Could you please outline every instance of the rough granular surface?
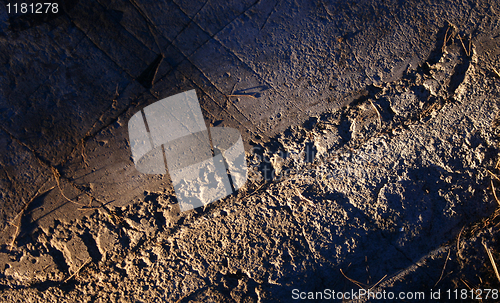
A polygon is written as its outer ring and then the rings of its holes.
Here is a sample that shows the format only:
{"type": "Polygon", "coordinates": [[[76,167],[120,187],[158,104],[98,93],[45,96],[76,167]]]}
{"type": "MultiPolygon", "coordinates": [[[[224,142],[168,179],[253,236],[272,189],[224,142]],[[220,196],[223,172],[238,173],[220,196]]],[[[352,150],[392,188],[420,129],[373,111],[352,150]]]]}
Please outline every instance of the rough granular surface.
{"type": "Polygon", "coordinates": [[[500,282],[495,263],[500,261],[500,248],[497,240],[500,179],[499,151],[500,99],[500,30],[498,2],[490,1],[407,2],[245,1],[161,1],[59,1],[59,13],[42,15],[11,13],[4,2],[0,12],[0,227],[0,301],[6,302],[291,302],[310,299],[353,302],[392,301],[436,302],[438,291],[442,300],[497,302],[500,282]],[[241,132],[248,166],[248,181],[236,193],[200,208],[181,212],[169,175],[145,175],[135,169],[126,124],[135,113],[160,99],[192,89],[196,91],[207,126],[229,126],[241,132]]]}

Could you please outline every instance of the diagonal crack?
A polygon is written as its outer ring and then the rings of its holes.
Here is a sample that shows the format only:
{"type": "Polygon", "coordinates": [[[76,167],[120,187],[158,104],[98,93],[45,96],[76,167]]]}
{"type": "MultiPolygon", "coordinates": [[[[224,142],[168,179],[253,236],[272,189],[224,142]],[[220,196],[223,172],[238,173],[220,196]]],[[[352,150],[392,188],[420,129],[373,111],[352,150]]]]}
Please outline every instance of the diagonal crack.
{"type": "MultiPolygon", "coordinates": [[[[230,24],[237,19],[248,12],[252,8],[260,2],[257,1],[251,5],[237,16],[235,17],[224,26],[220,28],[217,32],[212,35],[205,30],[198,24],[192,18],[191,20],[197,25],[209,36],[220,44],[227,52],[231,54],[241,63],[256,76],[259,81],[264,83],[268,86],[272,88],[279,96],[285,100],[287,98],[271,84],[271,83],[264,79],[233,51],[225,46],[218,40],[214,37],[222,31],[230,24]]],[[[226,95],[219,89],[215,85],[206,74],[185,55],[184,54],[185,59],[201,73],[204,75],[206,79],[210,82],[213,87],[223,95],[226,95]]],[[[228,97],[228,101],[232,103],[236,110],[249,121],[252,121],[236,106],[228,97]]],[[[210,39],[208,40],[193,50],[191,54],[193,54],[205,45],[210,39]]],[[[301,110],[296,103],[290,100],[290,102],[295,108],[299,113],[301,110]]],[[[261,128],[256,127],[262,135],[264,133],[261,128]]],[[[183,9],[176,4],[181,11],[183,9]]],[[[178,50],[173,44],[172,43],[172,47],[174,47],[178,50]]]]}
{"type": "Polygon", "coordinates": [[[274,14],[275,11],[277,6],[281,1],[282,0],[277,0],[274,6],[273,7],[273,8],[268,15],[265,20],[263,24],[260,29],[261,32],[267,23],[272,14],[274,14]]]}
{"type": "MultiPolygon", "coordinates": [[[[209,0],[207,0],[198,10],[193,16],[194,17],[189,18],[190,20],[180,32],[172,39],[172,44],[179,36],[179,35],[187,29],[191,23],[194,23],[194,19],[207,4],[208,4],[209,0]]],[[[188,16],[188,14],[182,10],[182,8],[174,1],[172,1],[178,8],[181,11],[187,16],[188,16]]]]}
{"type": "MultiPolygon", "coordinates": [[[[203,75],[207,81],[211,84],[214,89],[222,95],[225,95],[210,79],[200,68],[193,63],[190,59],[186,58],[187,61],[199,72],[203,75]]],[[[237,112],[241,114],[242,116],[253,124],[252,120],[246,115],[232,102],[231,102],[229,97],[226,97],[233,105],[236,108],[237,112]]],[[[217,102],[216,103],[217,105],[227,112],[227,110],[217,102]]],[[[261,132],[259,133],[264,134],[264,131],[263,131],[256,126],[256,128],[261,132]]],[[[257,134],[253,131],[250,131],[254,134],[257,134]]],[[[183,75],[187,77],[188,76],[183,73],[183,75]]],[[[204,92],[208,95],[205,91],[204,92]]]]}
{"type": "MultiPolygon", "coordinates": [[[[218,91],[220,94],[225,95],[210,79],[201,69],[197,66],[183,53],[184,61],[188,62],[201,73],[214,89],[218,91]]],[[[260,1],[257,1],[249,7],[234,18],[224,26],[218,31],[212,35],[201,29],[206,33],[212,38],[226,28],[230,24],[235,20],[244,14],[258,3],[260,1]]],[[[174,38],[173,41],[192,23],[198,24],[193,20],[198,14],[205,6],[209,2],[207,1],[195,14],[185,26],[174,38]]],[[[255,74],[260,80],[266,83],[270,86],[268,82],[263,80],[260,76],[230,50],[227,50],[232,54],[241,62],[255,74]]],[[[138,4],[134,4],[134,5],[141,15],[145,19],[147,23],[153,25],[153,23],[147,16],[140,8],[138,4]]],[[[239,114],[249,121],[252,121],[231,101],[229,97],[227,101],[231,102],[239,114]]],[[[194,53],[207,43],[210,39],[204,43],[197,47],[193,52],[194,53]]],[[[227,110],[212,98],[217,105],[225,112],[227,112],[227,110]]],[[[178,51],[181,55],[182,53],[174,44],[169,45],[178,51]]],[[[178,9],[185,13],[182,9],[178,4],[174,2],[178,9]]],[[[256,126],[260,133],[264,134],[263,130],[256,126]]],[[[298,106],[292,102],[292,103],[298,110],[298,106]]],[[[250,131],[255,135],[258,135],[254,131],[250,131]]],[[[180,71],[183,75],[187,77],[182,71],[180,71]]],[[[205,93],[210,96],[206,91],[205,93]]],[[[183,63],[181,62],[177,66],[183,63]]],[[[166,75],[162,78],[164,78],[168,75],[166,75]]],[[[221,44],[222,47],[226,48],[221,44]]],[[[164,59],[164,55],[162,54],[162,55],[164,59]]],[[[233,115],[227,113],[231,116],[233,115]]],[[[245,128],[249,130],[246,126],[245,128]]],[[[133,1],[135,0],[128,0],[133,1]]]]}
{"type": "Polygon", "coordinates": [[[86,32],[75,23],[73,19],[68,16],[72,24],[82,32],[94,46],[98,49],[112,62],[118,67],[131,78],[133,79],[135,77],[128,72],[128,71],[112,58],[110,54],[109,54],[98,45],[86,32]]]}
{"type": "Polygon", "coordinates": [[[154,40],[159,52],[161,53],[161,49],[158,42],[157,37],[153,32],[153,30],[151,27],[151,26],[153,23],[148,17],[142,10],[139,5],[135,0],[129,0],[129,1],[135,8],[142,17],[146,23],[148,27],[148,29],[153,37],[154,40]]]}

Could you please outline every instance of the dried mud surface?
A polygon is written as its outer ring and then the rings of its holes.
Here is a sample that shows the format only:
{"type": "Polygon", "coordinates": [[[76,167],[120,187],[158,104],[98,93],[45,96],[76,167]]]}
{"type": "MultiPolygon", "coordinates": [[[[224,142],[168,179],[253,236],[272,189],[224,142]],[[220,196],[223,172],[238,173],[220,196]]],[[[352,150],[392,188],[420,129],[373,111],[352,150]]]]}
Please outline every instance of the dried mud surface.
{"type": "Polygon", "coordinates": [[[431,290],[491,288],[500,288],[488,252],[493,260],[500,260],[496,188],[500,188],[499,143],[500,28],[498,3],[460,1],[419,3],[250,1],[208,2],[87,1],[62,2],[61,14],[48,17],[0,13],[0,118],[0,231],[0,301],[12,302],[294,302],[293,291],[312,292],[368,289],[379,292],[425,292],[427,302],[431,290]],[[247,184],[238,193],[198,209],[181,213],[168,175],[145,175],[136,171],[131,158],[127,129],[128,119],[140,109],[160,99],[192,88],[196,89],[207,125],[235,127],[243,134],[249,172],[247,184]]]}

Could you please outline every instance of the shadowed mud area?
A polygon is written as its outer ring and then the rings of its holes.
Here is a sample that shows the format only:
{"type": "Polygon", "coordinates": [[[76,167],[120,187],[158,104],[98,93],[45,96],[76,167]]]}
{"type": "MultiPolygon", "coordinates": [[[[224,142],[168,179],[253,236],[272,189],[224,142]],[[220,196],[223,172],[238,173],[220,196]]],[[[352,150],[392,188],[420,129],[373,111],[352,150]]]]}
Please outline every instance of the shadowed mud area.
{"type": "Polygon", "coordinates": [[[500,110],[500,7],[496,1],[385,1],[176,1],[53,1],[47,13],[31,13],[28,0],[25,13],[11,1],[0,2],[0,302],[291,302],[309,300],[344,302],[448,302],[498,302],[500,249],[498,241],[500,172],[499,142],[500,110]],[[170,174],[145,175],[134,167],[127,125],[131,117],[160,99],[195,89],[207,129],[226,126],[237,130],[243,139],[249,180],[233,194],[203,207],[181,212],[170,174]]]}

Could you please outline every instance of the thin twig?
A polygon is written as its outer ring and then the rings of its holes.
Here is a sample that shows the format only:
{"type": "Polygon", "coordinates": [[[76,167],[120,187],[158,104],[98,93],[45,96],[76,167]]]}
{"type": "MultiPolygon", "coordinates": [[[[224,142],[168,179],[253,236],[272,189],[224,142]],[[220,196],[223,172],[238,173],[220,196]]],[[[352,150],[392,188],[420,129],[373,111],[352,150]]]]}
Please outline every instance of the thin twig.
{"type": "Polygon", "coordinates": [[[472,286],[471,288],[463,279],[459,279],[463,282],[461,283],[465,283],[463,284],[467,286],[466,287],[470,290],[472,290],[472,286]]]}
{"type": "Polygon", "coordinates": [[[458,37],[466,54],[469,58],[470,55],[467,49],[464,44],[462,39],[460,35],[458,35],[458,37]]]}
{"type": "Polygon", "coordinates": [[[92,259],[93,258],[89,257],[74,273],[63,281],[62,283],[65,283],[74,277],[80,272],[82,268],[88,264],[92,259]]]}
{"type": "Polygon", "coordinates": [[[440,282],[443,276],[447,263],[448,260],[451,252],[451,247],[450,247],[447,255],[446,258],[441,274],[438,280],[435,284],[434,287],[440,282]]]}
{"type": "Polygon", "coordinates": [[[369,99],[370,103],[375,110],[377,114],[379,119],[379,124],[381,128],[382,126],[382,122],[381,115],[377,108],[371,100],[370,101],[369,99]]]}
{"type": "Polygon", "coordinates": [[[301,194],[297,188],[296,187],[296,191],[297,195],[299,198],[300,199],[307,202],[314,207],[316,207],[316,206],[312,200],[308,199],[301,194]]]}
{"type": "Polygon", "coordinates": [[[385,275],[377,282],[375,284],[369,288],[369,290],[373,289],[375,287],[384,280],[387,276],[387,274],[385,275]]]}
{"type": "Polygon", "coordinates": [[[340,270],[341,274],[347,279],[358,286],[359,287],[363,289],[367,288],[367,285],[365,285],[362,283],[350,278],[346,276],[342,270],[341,268],[340,270]]]}
{"type": "Polygon", "coordinates": [[[21,210],[14,218],[9,224],[15,227],[16,227],[16,231],[14,233],[13,238],[10,244],[11,250],[14,246],[20,231],[21,225],[21,219],[29,205],[37,198],[42,195],[53,189],[56,186],[53,186],[47,189],[40,193],[40,189],[47,183],[45,182],[36,192],[29,201],[25,204],[21,210]],[[13,223],[13,221],[19,218],[19,223],[18,221],[17,225],[13,223]]]}
{"type": "MultiPolygon", "coordinates": [[[[453,38],[455,34],[453,32],[448,36],[447,37],[447,38],[445,42],[446,44],[453,38]]],[[[449,29],[452,28],[449,24],[448,30],[449,29]]]]}
{"type": "Polygon", "coordinates": [[[442,50],[440,51],[444,52],[444,50],[448,41],[447,36],[448,32],[450,28],[449,25],[445,33],[443,47],[442,45],[442,50]]]}
{"type": "Polygon", "coordinates": [[[237,83],[236,81],[231,90],[231,93],[229,94],[233,94],[237,85],[240,81],[239,77],[237,83]]]}
{"type": "Polygon", "coordinates": [[[495,174],[489,170],[487,170],[493,177],[499,181],[500,181],[500,177],[499,177],[495,174]]]}
{"type": "Polygon", "coordinates": [[[491,180],[491,184],[494,197],[498,205],[500,206],[500,201],[497,196],[496,193],[496,192],[495,188],[493,184],[493,180],[491,180]]]}
{"type": "Polygon", "coordinates": [[[162,58],[161,58],[159,63],[158,64],[155,69],[155,72],[151,81],[151,85],[153,86],[155,82],[156,77],[159,70],[159,68],[163,61],[165,57],[163,54],[161,54],[162,58]]]}
{"type": "Polygon", "coordinates": [[[257,193],[257,191],[263,187],[263,186],[267,184],[265,183],[262,184],[254,190],[249,194],[247,194],[244,198],[250,197],[251,196],[257,193]]]}
{"type": "Polygon", "coordinates": [[[471,41],[472,43],[471,35],[469,35],[469,47],[468,45],[469,51],[469,57],[471,54],[471,45],[472,47],[471,41]]]}
{"type": "MultiPolygon", "coordinates": [[[[492,68],[492,69],[494,73],[497,77],[498,78],[500,79],[500,73],[494,68],[492,68]]],[[[495,167],[495,168],[499,168],[498,167],[500,161],[500,158],[499,158],[495,167]]]]}
{"type": "Polygon", "coordinates": [[[56,179],[57,186],[62,196],[69,202],[85,207],[87,207],[88,206],[81,203],[77,202],[76,202],[68,198],[64,193],[61,187],[60,188],[60,183],[59,178],[60,180],[60,175],[58,171],[55,168],[51,167],[51,169],[54,175],[55,181],[56,179]]]}
{"type": "Polygon", "coordinates": [[[255,94],[232,94],[230,95],[225,95],[228,97],[250,97],[254,99],[256,99],[258,98],[253,95],[255,94]]]}
{"type": "Polygon", "coordinates": [[[192,291],[188,293],[187,293],[177,300],[175,303],[179,303],[183,301],[186,298],[190,296],[197,291],[199,290],[194,290],[196,291],[192,291]]]}
{"type": "MultiPolygon", "coordinates": [[[[471,292],[473,292],[478,289],[476,288],[478,287],[474,288],[470,287],[469,284],[468,284],[462,279],[459,280],[463,282],[461,283],[464,283],[471,292]]],[[[480,282],[483,283],[483,280],[482,282],[481,277],[478,277],[480,282]]],[[[479,298],[479,302],[483,302],[483,299],[479,298]]],[[[481,285],[480,283],[479,285],[481,285]]]]}
{"type": "Polygon", "coordinates": [[[487,246],[486,243],[483,242],[483,245],[487,253],[493,268],[496,276],[500,283],[500,275],[498,271],[497,267],[491,252],[487,246]]]}
{"type": "Polygon", "coordinates": [[[82,211],[95,209],[99,209],[103,206],[93,206],[95,207],[90,206],[86,206],[84,207],[76,209],[82,211]]]}
{"type": "Polygon", "coordinates": [[[461,256],[460,255],[460,241],[461,235],[465,227],[465,225],[464,225],[461,230],[458,236],[457,241],[457,255],[461,256]]]}
{"type": "MultiPolygon", "coordinates": [[[[460,279],[462,283],[464,283],[469,290],[473,292],[474,290],[474,288],[473,288],[466,283],[463,279],[460,279]]],[[[482,300],[480,297],[479,302],[482,302],[482,300]]],[[[480,277],[479,278],[481,281],[482,284],[482,281],[480,277]]]]}

